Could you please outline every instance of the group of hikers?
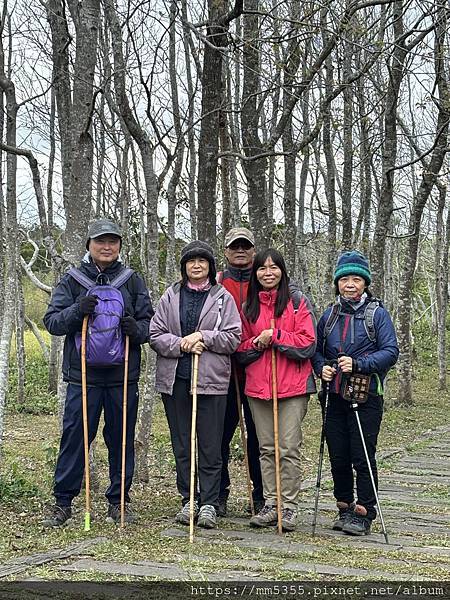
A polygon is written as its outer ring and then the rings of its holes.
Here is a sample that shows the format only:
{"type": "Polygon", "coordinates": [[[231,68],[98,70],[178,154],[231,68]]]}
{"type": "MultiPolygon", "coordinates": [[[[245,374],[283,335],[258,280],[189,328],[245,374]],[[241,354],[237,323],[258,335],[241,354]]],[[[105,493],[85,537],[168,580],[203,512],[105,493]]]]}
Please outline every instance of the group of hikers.
{"type": "Polygon", "coordinates": [[[64,335],[63,376],[67,388],[61,440],[54,481],[55,504],[42,523],[49,527],[60,527],[72,516],[71,505],[81,488],[86,459],[86,431],[89,445],[96,436],[102,408],[104,412],[104,437],[108,452],[110,485],[106,491],[109,521],[135,523],[129,495],[134,469],[134,437],[138,404],[141,345],[147,342],[156,353],[156,391],[162,395],[176,466],[176,485],[182,501],[174,520],[187,526],[194,516],[199,527],[215,528],[219,517],[226,516],[230,485],[230,445],[240,420],[245,423],[246,453],[252,489],[250,526],[270,527],[280,523],[284,532],[296,529],[301,479],[302,422],[306,414],[310,395],[316,393],[316,375],[323,382],[319,396],[322,406],[323,432],[328,448],[338,515],[331,527],[351,535],[367,535],[377,514],[377,483],[376,446],[383,413],[383,381],[399,355],[395,332],[388,310],[370,293],[371,273],[367,258],[357,250],[344,252],[337,261],[333,280],[337,299],[316,322],[310,301],[289,277],[283,255],[271,248],[256,252],[254,234],[245,227],[233,228],[224,237],[225,271],[217,272],[213,250],[205,241],[191,241],[180,252],[180,279],[167,288],[154,311],[143,278],[120,261],[122,235],[117,223],[102,218],[90,224],[85,255],[78,269],[71,268],[56,286],[43,321],[52,335],[64,335]],[[193,493],[192,458],[193,379],[195,383],[197,460],[193,493]],[[83,409],[83,388],[87,388],[87,408],[83,409]],[[126,343],[126,360],[123,355],[123,339],[126,343]],[[192,368],[196,356],[198,371],[192,368]],[[124,376],[127,400],[124,404],[124,376]]]}

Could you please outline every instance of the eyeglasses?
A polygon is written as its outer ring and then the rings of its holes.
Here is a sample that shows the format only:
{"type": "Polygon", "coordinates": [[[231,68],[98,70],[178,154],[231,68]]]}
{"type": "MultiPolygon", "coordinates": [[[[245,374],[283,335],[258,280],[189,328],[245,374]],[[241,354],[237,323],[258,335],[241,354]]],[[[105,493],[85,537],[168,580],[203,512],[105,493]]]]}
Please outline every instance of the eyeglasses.
{"type": "Polygon", "coordinates": [[[241,249],[246,250],[246,251],[251,249],[254,247],[252,243],[250,241],[246,240],[237,240],[233,242],[227,247],[227,248],[231,250],[236,250],[241,249]]]}

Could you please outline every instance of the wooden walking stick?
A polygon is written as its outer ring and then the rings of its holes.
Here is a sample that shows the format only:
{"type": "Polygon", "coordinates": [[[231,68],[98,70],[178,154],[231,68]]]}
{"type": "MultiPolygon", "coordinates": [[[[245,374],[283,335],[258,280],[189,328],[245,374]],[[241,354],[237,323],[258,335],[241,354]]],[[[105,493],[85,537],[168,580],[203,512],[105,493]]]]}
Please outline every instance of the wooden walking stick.
{"type": "Polygon", "coordinates": [[[85,498],[86,506],[84,528],[85,531],[90,531],[90,479],[89,456],[88,418],[87,413],[87,392],[86,369],[86,338],[89,315],[85,315],[83,319],[81,342],[81,364],[82,386],[82,409],[83,427],[84,449],[85,471],[85,498]]]}
{"type": "MultiPolygon", "coordinates": [[[[281,496],[280,456],[279,447],[278,411],[278,402],[277,379],[276,352],[273,346],[271,350],[272,356],[272,385],[273,407],[274,437],[275,461],[276,492],[277,494],[277,513],[278,533],[282,535],[282,519],[281,496]]],[[[274,318],[271,321],[271,328],[274,329],[275,325],[274,318]]]]}
{"type": "Polygon", "coordinates": [[[190,529],[189,540],[192,544],[194,540],[194,513],[195,491],[195,472],[196,440],[197,399],[197,389],[198,373],[199,355],[194,353],[193,358],[192,396],[192,410],[191,433],[191,444],[190,448],[191,452],[190,471],[190,529]]]}
{"type": "Polygon", "coordinates": [[[240,390],[237,372],[235,365],[233,365],[233,373],[236,392],[236,398],[241,436],[241,441],[243,449],[247,481],[247,488],[249,501],[252,515],[255,514],[252,492],[252,484],[250,474],[247,439],[244,423],[240,390]]]}
{"type": "Polygon", "coordinates": [[[125,524],[125,488],[126,466],[126,445],[127,423],[127,398],[128,376],[129,343],[129,336],[125,335],[125,340],[124,375],[123,396],[122,445],[122,454],[121,477],[121,496],[120,500],[121,516],[121,528],[124,528],[125,524]]]}

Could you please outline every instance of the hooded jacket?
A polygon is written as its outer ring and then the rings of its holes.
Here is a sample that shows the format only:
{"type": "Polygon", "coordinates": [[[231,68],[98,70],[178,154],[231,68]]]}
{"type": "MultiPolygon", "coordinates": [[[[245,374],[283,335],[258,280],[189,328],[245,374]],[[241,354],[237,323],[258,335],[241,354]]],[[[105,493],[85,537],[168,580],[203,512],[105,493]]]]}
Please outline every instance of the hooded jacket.
{"type": "MultiPolygon", "coordinates": [[[[82,286],[71,275],[65,274],[55,288],[43,321],[50,334],[60,336],[65,335],[62,370],[64,381],[81,385],[81,358],[75,343],[75,334],[82,331],[83,316],[80,310],[78,301],[80,297],[86,295],[87,290],[82,286]]],[[[126,283],[119,288],[124,300],[125,313],[130,315],[136,320],[138,332],[136,336],[130,338],[130,344],[128,370],[128,383],[135,383],[139,380],[141,354],[140,345],[148,341],[148,330],[153,313],[149,293],[143,280],[137,273],[133,273],[126,283]]],[[[122,365],[107,367],[87,367],[87,386],[118,386],[123,385],[124,369],[122,365]]],[[[79,268],[82,272],[94,282],[99,274],[98,268],[92,261],[90,255],[86,255],[79,268]]],[[[102,272],[112,280],[125,268],[120,261],[115,261],[102,272]]]]}
{"type": "MultiPolygon", "coordinates": [[[[197,388],[198,393],[206,395],[227,395],[231,369],[230,356],[236,349],[240,341],[241,325],[239,314],[232,296],[221,285],[216,285],[211,288],[202,308],[197,328],[202,334],[206,350],[200,355],[197,388]]],[[[181,284],[177,282],[167,289],[162,296],[150,326],[150,346],[157,352],[155,388],[158,392],[172,395],[178,361],[181,356],[180,343],[182,336],[180,322],[180,294],[181,284]]]]}
{"type": "Polygon", "coordinates": [[[277,294],[277,290],[259,291],[260,307],[260,313],[256,322],[251,324],[242,312],[241,315],[243,328],[242,339],[236,355],[238,361],[246,366],[246,381],[245,392],[247,396],[268,400],[272,398],[272,369],[271,364],[272,358],[271,347],[275,348],[277,356],[277,373],[278,395],[279,399],[314,393],[316,389],[310,358],[314,355],[316,347],[316,340],[315,321],[310,303],[303,294],[296,311],[291,299],[280,318],[275,318],[275,326],[272,339],[272,346],[262,352],[253,345],[254,340],[263,330],[271,328],[271,319],[273,319],[277,294]]]}
{"type": "MultiPolygon", "coordinates": [[[[364,302],[355,309],[347,302],[339,300],[340,308],[337,322],[325,340],[324,329],[331,312],[332,306],[326,309],[319,321],[318,330],[317,350],[313,358],[313,365],[315,373],[320,376],[326,360],[337,359],[339,352],[352,357],[354,365],[353,373],[378,375],[371,378],[370,393],[382,395],[382,384],[389,369],[397,362],[399,351],[394,327],[389,314],[384,307],[378,306],[373,314],[375,335],[375,340],[371,341],[367,333],[364,315],[367,304],[372,298],[366,297],[364,302]]],[[[330,392],[339,393],[341,378],[339,372],[330,384],[330,392]]]]}

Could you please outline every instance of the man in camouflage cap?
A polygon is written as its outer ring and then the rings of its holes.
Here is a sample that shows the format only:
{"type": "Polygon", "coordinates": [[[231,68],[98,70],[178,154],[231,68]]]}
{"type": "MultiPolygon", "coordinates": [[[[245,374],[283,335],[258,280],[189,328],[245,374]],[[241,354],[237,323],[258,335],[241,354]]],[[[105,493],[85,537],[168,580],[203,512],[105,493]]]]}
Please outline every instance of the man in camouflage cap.
{"type": "MultiPolygon", "coordinates": [[[[240,312],[247,297],[247,292],[255,251],[255,241],[253,233],[245,227],[237,227],[228,231],[225,237],[224,244],[225,248],[224,252],[227,263],[226,269],[218,275],[217,279],[232,295],[240,312]]],[[[262,481],[259,459],[259,446],[255,428],[249,405],[244,392],[245,384],[245,372],[234,360],[232,364],[238,376],[241,400],[243,405],[247,436],[247,447],[250,476],[253,486],[252,493],[255,511],[258,512],[264,505],[262,481]]],[[[230,444],[239,421],[234,377],[232,374],[228,392],[222,444],[222,470],[218,516],[225,516],[227,512],[227,501],[229,494],[230,479],[228,466],[230,454],[230,444]]]]}

